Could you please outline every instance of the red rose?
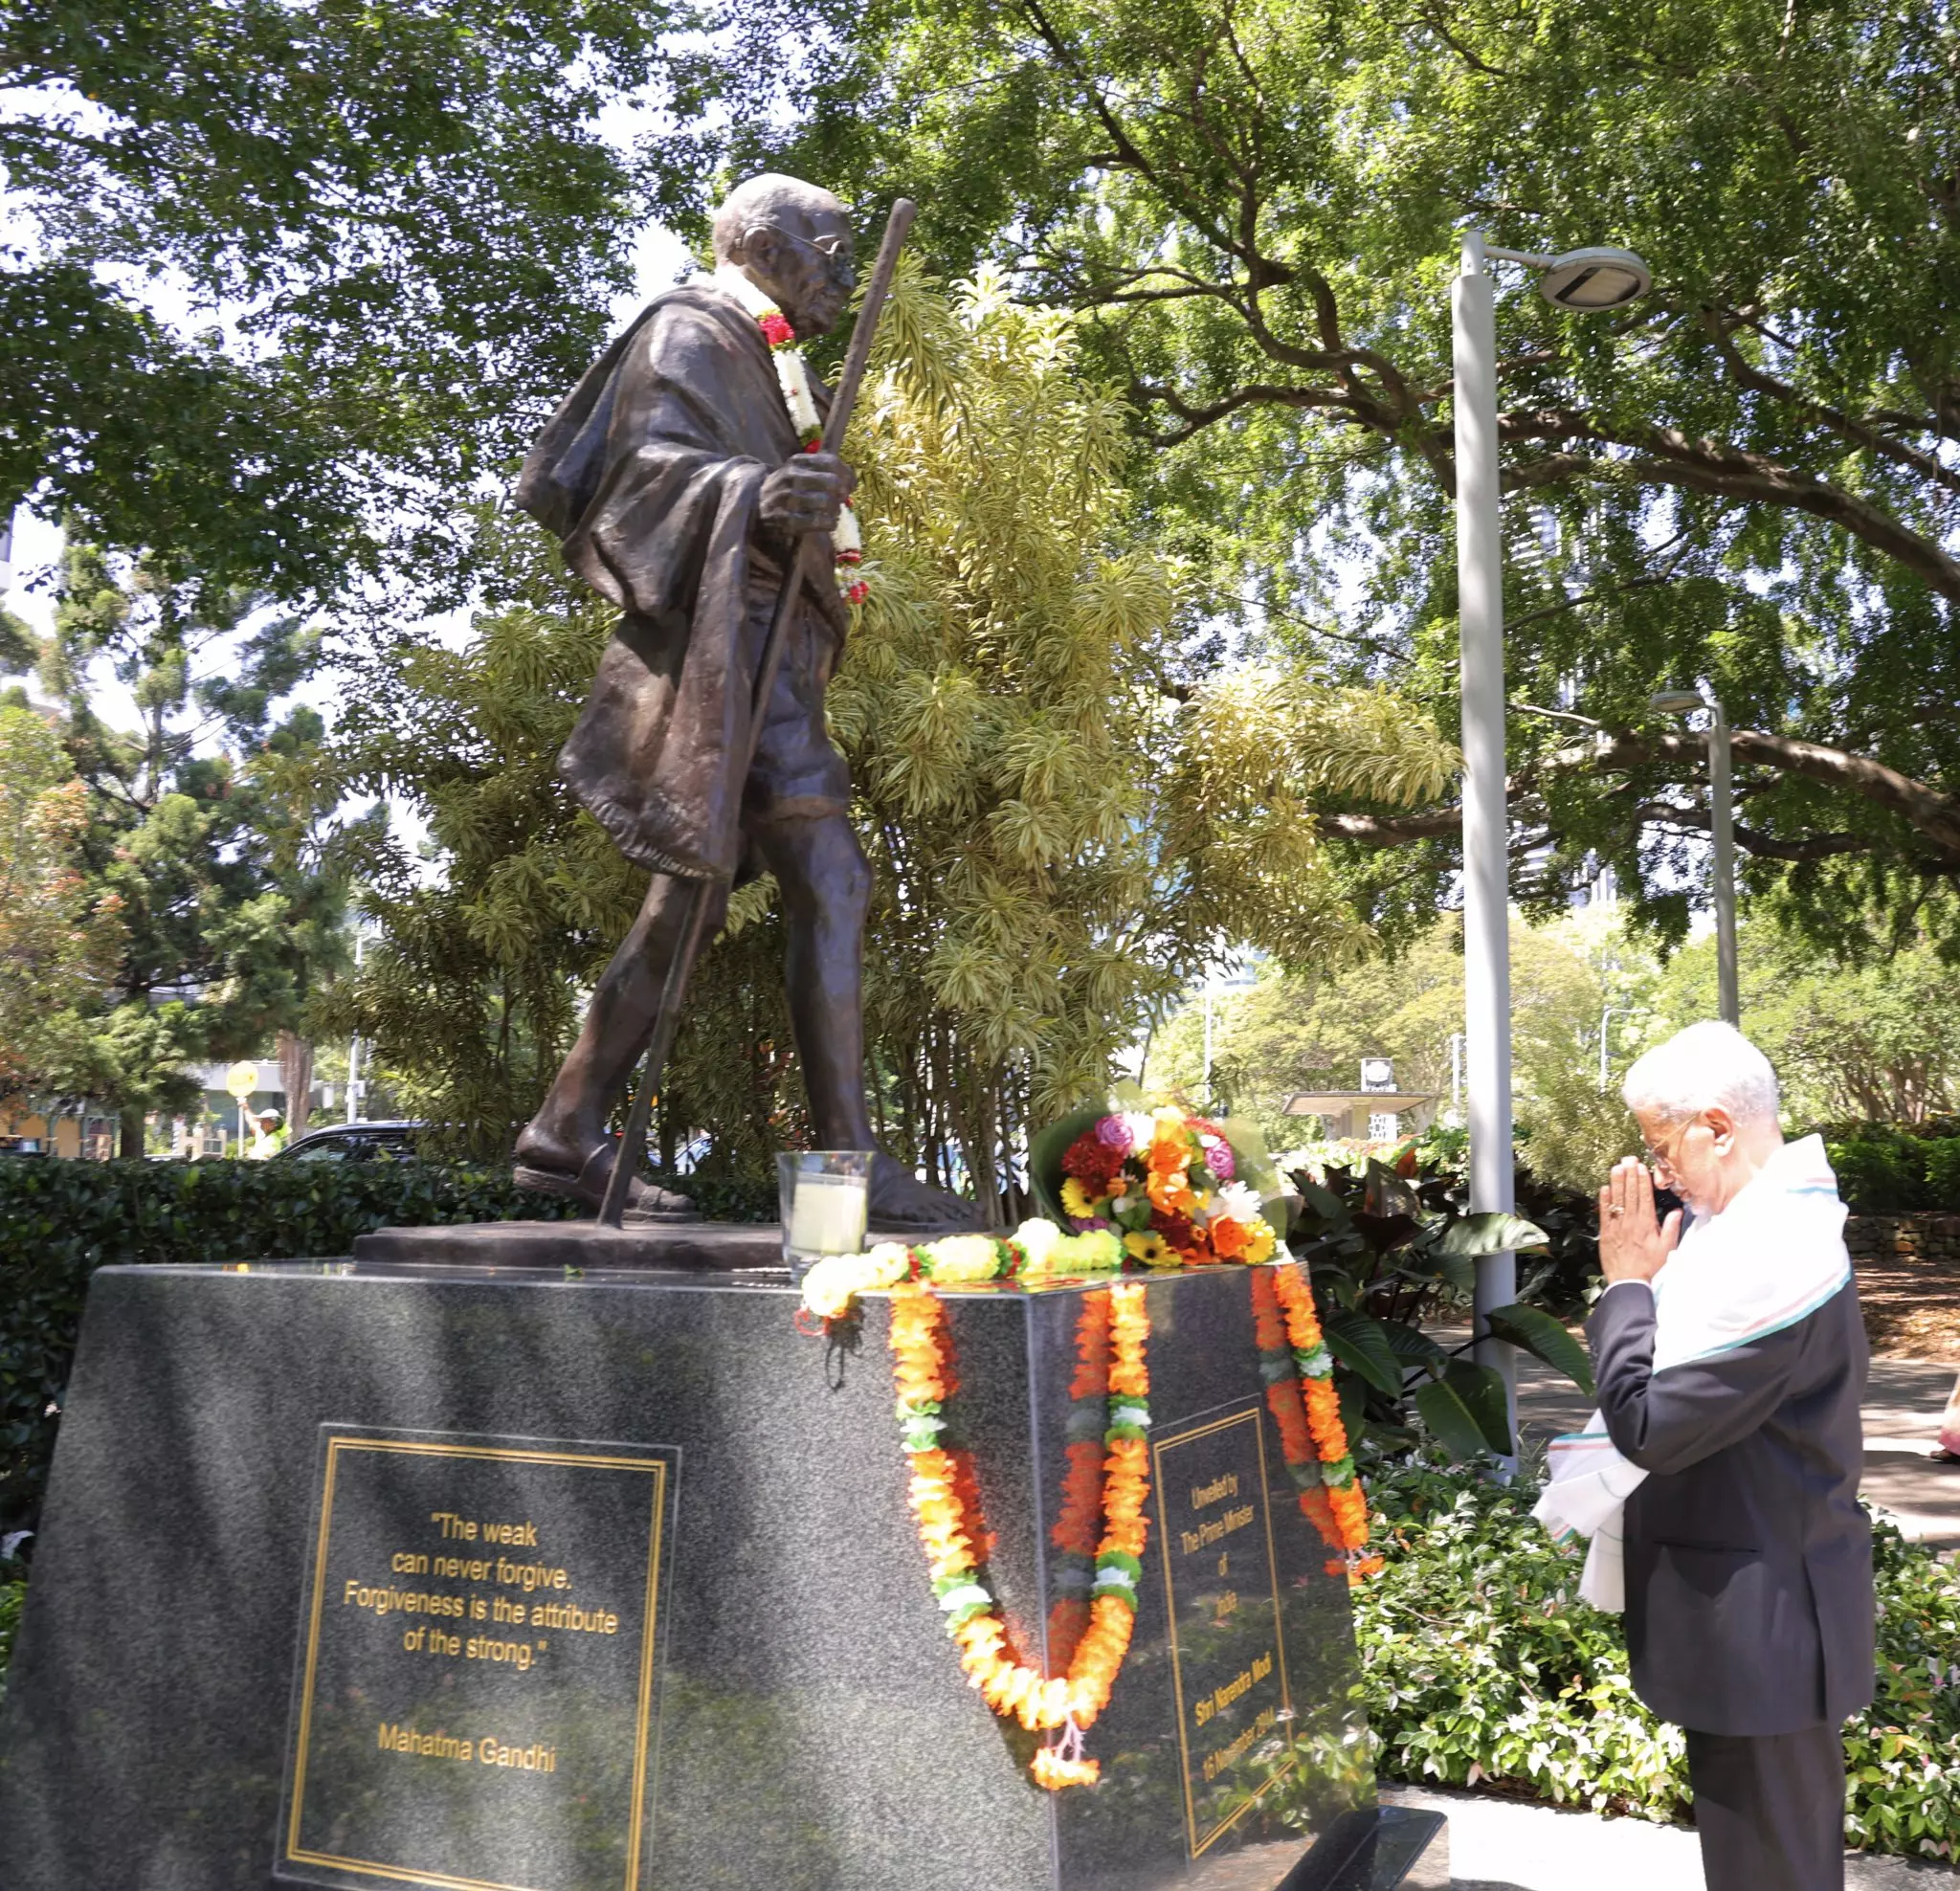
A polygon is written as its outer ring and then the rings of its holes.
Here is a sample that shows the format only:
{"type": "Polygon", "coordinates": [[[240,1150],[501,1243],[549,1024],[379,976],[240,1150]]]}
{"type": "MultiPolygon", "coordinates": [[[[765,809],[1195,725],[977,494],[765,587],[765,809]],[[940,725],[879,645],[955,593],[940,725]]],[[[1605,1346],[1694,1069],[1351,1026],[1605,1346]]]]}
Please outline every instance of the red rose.
{"type": "Polygon", "coordinates": [[[1173,1249],[1183,1252],[1189,1251],[1193,1244],[1196,1231],[1193,1223],[1184,1214],[1153,1209],[1150,1218],[1151,1229],[1164,1237],[1173,1249]]]}

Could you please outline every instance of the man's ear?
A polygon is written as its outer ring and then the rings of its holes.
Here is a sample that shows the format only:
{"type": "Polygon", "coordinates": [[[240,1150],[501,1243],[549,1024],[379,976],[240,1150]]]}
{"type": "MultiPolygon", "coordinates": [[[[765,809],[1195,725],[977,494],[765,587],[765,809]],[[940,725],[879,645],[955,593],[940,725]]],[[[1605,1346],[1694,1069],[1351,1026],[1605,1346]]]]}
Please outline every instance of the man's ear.
{"type": "Polygon", "coordinates": [[[1729,1113],[1719,1106],[1713,1106],[1702,1113],[1710,1128],[1718,1152],[1733,1146],[1736,1135],[1736,1123],[1729,1113]]]}
{"type": "Polygon", "coordinates": [[[755,224],[744,231],[734,247],[731,259],[744,268],[765,278],[774,278],[782,259],[783,244],[778,233],[766,224],[755,224]]]}

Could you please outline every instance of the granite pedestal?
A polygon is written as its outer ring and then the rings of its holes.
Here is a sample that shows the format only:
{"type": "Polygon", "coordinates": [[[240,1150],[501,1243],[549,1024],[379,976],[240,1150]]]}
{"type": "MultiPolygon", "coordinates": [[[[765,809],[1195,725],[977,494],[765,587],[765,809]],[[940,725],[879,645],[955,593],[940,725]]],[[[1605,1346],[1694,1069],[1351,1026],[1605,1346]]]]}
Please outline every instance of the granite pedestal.
{"type": "MultiPolygon", "coordinates": [[[[1102,1783],[1055,1796],[1028,1780],[1032,1739],[991,1716],[965,1683],[924,1572],[893,1418],[885,1302],[874,1297],[843,1343],[799,1334],[786,1276],[523,1276],[337,1263],[102,1270],[93,1283],[0,1725],[0,1881],[12,1891],[253,1891],[270,1884],[458,1886],[467,1891],[1372,1891],[1447,1881],[1424,1814],[1375,1814],[1345,1582],[1296,1502],[1263,1397],[1246,1273],[1219,1269],[1149,1280],[1153,1496],[1136,1636],[1108,1710],[1088,1734],[1102,1783]]],[[[1054,1536],[1083,1410],[1070,1393],[1085,1289],[949,1293],[960,1425],[993,1585],[1019,1650],[1065,1665],[1082,1568],[1054,1536]]]]}

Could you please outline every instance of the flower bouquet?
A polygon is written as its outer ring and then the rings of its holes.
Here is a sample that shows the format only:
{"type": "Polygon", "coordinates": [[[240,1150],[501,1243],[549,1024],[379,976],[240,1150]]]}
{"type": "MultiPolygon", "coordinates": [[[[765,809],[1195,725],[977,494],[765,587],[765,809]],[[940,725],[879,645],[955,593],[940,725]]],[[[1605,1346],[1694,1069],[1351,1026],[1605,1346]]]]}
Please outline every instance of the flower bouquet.
{"type": "Polygon", "coordinates": [[[1078,1111],[1037,1137],[1032,1151],[1033,1182],[1048,1212],[1078,1235],[1107,1231],[1115,1235],[1129,1257],[1154,1267],[1263,1262],[1275,1252],[1279,1233],[1266,1209],[1283,1193],[1258,1131],[1247,1123],[1216,1123],[1169,1103],[1147,1108],[1140,1096],[1116,1095],[1104,1108],[1078,1111]]]}

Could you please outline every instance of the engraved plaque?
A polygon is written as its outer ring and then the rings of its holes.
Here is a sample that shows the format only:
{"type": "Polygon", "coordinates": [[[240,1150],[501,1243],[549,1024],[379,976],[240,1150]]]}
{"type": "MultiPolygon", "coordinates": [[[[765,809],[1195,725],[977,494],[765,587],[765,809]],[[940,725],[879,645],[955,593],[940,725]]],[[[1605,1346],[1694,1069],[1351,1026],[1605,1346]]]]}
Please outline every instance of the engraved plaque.
{"type": "Polygon", "coordinates": [[[1255,1402],[1152,1435],[1153,1473],[1169,1613],[1188,1848],[1194,1859],[1224,1835],[1293,1767],[1293,1724],[1265,1469],[1262,1411],[1255,1402]]]}
{"type": "Polygon", "coordinates": [[[276,1876],[285,1881],[334,1887],[413,1884],[477,1891],[640,1891],[654,1777],[662,1581],[679,1454],[672,1448],[388,1431],[323,1425],[276,1876]]]}

